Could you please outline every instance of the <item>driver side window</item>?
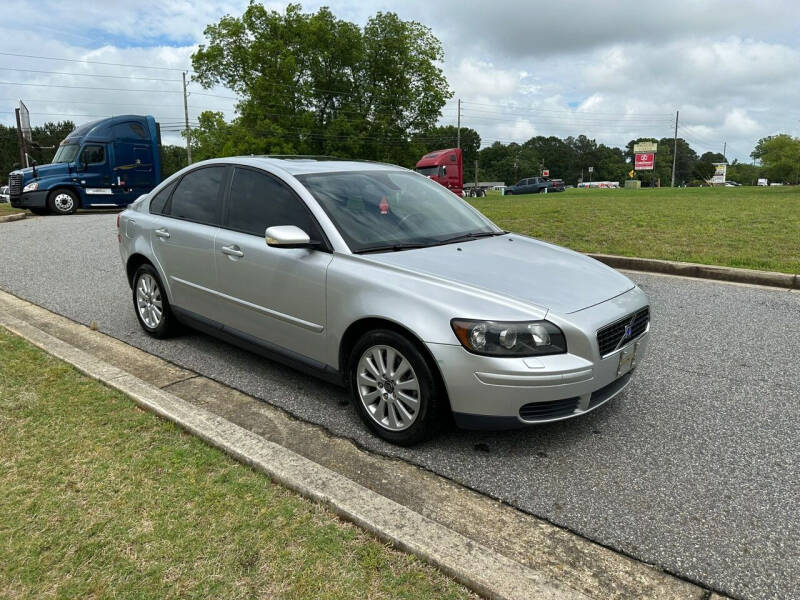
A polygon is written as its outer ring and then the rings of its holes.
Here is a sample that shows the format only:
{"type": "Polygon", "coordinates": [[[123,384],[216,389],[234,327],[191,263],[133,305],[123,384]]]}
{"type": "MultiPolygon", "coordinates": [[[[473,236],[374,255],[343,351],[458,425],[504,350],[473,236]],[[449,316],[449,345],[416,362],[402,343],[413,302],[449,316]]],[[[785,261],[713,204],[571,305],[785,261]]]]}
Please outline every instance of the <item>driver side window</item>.
{"type": "Polygon", "coordinates": [[[102,164],[105,160],[104,145],[86,145],[81,152],[80,162],[84,164],[102,164]]]}

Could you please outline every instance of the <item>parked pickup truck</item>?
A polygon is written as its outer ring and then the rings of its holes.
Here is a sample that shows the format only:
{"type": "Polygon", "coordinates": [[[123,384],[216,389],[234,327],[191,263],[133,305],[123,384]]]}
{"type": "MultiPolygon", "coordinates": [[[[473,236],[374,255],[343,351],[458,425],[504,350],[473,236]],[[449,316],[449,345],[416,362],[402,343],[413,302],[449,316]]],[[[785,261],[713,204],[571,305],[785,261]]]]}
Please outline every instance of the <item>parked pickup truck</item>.
{"type": "Polygon", "coordinates": [[[545,177],[533,177],[520,180],[514,185],[510,186],[505,189],[505,195],[511,195],[532,194],[545,192],[561,192],[565,190],[565,183],[561,180],[555,180],[545,177]]]}

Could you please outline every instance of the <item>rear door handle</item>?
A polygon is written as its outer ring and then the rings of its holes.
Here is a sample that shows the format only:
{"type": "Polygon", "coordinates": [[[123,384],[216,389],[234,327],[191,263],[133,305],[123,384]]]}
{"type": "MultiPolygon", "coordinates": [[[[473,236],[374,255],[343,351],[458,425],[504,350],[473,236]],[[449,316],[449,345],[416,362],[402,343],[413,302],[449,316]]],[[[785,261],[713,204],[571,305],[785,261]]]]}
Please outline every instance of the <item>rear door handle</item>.
{"type": "Polygon", "coordinates": [[[154,234],[159,237],[165,239],[170,238],[170,234],[166,228],[162,228],[154,231],[154,234]]]}
{"type": "Polygon", "coordinates": [[[243,257],[244,253],[240,249],[238,246],[235,245],[231,246],[222,246],[221,249],[222,253],[231,256],[239,257],[243,257]]]}

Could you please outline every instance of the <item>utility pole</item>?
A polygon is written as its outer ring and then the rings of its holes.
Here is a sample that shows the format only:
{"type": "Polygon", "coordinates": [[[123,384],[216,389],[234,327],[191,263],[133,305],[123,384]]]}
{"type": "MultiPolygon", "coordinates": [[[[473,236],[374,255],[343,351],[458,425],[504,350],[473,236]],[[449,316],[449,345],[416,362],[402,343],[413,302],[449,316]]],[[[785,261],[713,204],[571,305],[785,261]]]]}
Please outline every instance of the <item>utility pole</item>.
{"type": "Polygon", "coordinates": [[[727,162],[726,159],[726,141],[724,141],[723,146],[723,162],[727,162]]]}
{"type": "Polygon", "coordinates": [[[185,121],[187,152],[187,158],[188,164],[192,164],[191,135],[191,131],[189,126],[187,94],[186,85],[186,73],[182,72],[183,93],[183,97],[185,121]]]}
{"type": "Polygon", "coordinates": [[[457,148],[461,149],[460,148],[460,144],[461,116],[461,100],[459,97],[458,101],[458,105],[457,126],[457,148]]]}
{"type": "Polygon", "coordinates": [[[675,188],[675,172],[676,168],[677,148],[678,121],[679,115],[679,111],[676,109],[675,129],[674,134],[674,142],[673,159],[671,179],[671,187],[675,188]]]}
{"type": "Polygon", "coordinates": [[[26,150],[24,140],[22,133],[20,115],[20,109],[16,107],[15,112],[17,128],[17,132],[18,142],[20,154],[20,168],[26,167],[26,150]]]}

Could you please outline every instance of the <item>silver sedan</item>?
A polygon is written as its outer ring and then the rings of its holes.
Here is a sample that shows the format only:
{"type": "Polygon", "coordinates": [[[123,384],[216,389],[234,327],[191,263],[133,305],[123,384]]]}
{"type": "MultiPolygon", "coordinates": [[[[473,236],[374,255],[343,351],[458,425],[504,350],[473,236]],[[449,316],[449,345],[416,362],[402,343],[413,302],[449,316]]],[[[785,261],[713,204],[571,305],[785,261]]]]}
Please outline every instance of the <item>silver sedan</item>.
{"type": "Polygon", "coordinates": [[[500,229],[466,202],[422,175],[392,165],[307,157],[238,157],[201,162],[178,172],[130,206],[118,219],[120,251],[131,287],[135,313],[143,330],[154,337],[167,337],[182,323],[349,388],[357,414],[374,433],[395,444],[414,444],[432,436],[450,412],[459,426],[467,428],[509,428],[576,417],[598,408],[625,388],[647,348],[650,316],[647,296],[625,276],[579,253],[500,229]]]}

